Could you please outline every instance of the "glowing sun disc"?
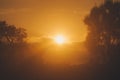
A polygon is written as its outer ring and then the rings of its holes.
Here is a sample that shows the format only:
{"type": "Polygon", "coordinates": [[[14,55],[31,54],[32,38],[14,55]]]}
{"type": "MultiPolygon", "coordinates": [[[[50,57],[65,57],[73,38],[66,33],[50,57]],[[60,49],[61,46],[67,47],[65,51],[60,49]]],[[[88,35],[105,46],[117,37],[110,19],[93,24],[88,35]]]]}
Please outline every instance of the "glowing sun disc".
{"type": "Polygon", "coordinates": [[[61,35],[58,35],[54,37],[54,41],[58,44],[64,44],[66,41],[65,37],[61,35]]]}

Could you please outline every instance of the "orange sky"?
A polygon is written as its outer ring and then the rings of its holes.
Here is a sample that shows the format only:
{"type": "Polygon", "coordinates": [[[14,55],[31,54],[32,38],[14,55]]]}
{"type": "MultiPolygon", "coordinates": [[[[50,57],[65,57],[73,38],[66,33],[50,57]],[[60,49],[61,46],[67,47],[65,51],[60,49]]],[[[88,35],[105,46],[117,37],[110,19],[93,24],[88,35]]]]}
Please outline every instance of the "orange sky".
{"type": "Polygon", "coordinates": [[[9,24],[13,24],[19,27],[23,27],[28,30],[27,31],[30,37],[40,37],[41,35],[44,36],[50,36],[54,35],[58,33],[64,34],[69,37],[72,41],[83,41],[85,38],[86,32],[86,28],[84,23],[83,22],[84,17],[88,14],[90,10],[95,4],[95,3],[98,5],[102,3],[104,1],[102,0],[0,0],[0,20],[6,20],[9,24]]]}

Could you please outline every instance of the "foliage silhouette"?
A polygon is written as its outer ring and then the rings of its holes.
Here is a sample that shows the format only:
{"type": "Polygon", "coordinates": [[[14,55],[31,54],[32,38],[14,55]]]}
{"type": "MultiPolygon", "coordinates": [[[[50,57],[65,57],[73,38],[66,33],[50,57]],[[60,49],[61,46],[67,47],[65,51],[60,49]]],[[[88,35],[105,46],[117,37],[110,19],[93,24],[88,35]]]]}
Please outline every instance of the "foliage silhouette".
{"type": "MultiPolygon", "coordinates": [[[[120,2],[114,2],[111,0],[107,0],[105,3],[99,6],[95,6],[94,9],[93,7],[90,13],[87,17],[85,17],[84,21],[88,26],[88,35],[86,41],[86,45],[88,50],[90,54],[90,60],[89,64],[93,64],[94,68],[93,70],[95,70],[95,68],[97,68],[95,77],[101,77],[99,80],[109,80],[119,79],[119,74],[120,68],[119,70],[120,65],[119,60],[120,62],[120,2]]],[[[99,79],[98,78],[95,79],[97,80],[99,79]]]]}
{"type": "MultiPolygon", "coordinates": [[[[120,3],[118,2],[107,1],[107,2],[102,5],[98,7],[97,6],[92,9],[90,15],[87,16],[84,21],[88,26],[88,31],[89,31],[86,43],[88,48],[93,54],[92,56],[95,56],[98,60],[98,58],[102,59],[105,59],[101,62],[105,63],[105,61],[108,61],[109,55],[112,55],[116,49],[119,50],[120,46],[120,35],[119,37],[120,33],[120,3]],[[100,56],[98,57],[96,56],[100,56]],[[101,58],[100,57],[101,56],[101,58]]],[[[118,51],[117,53],[119,53],[118,51]]]]}
{"type": "Polygon", "coordinates": [[[4,43],[7,44],[12,45],[20,43],[24,43],[25,41],[23,40],[27,38],[27,34],[25,29],[21,28],[18,28],[13,25],[9,25],[4,21],[0,21],[0,43],[4,43]]]}

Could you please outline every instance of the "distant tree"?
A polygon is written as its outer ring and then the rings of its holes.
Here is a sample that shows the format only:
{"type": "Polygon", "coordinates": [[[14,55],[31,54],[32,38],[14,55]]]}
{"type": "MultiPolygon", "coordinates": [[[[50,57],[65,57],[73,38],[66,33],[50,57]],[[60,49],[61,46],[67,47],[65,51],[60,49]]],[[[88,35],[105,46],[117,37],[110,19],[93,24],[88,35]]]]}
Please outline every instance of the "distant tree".
{"type": "Polygon", "coordinates": [[[103,5],[98,6],[100,7],[95,6],[91,11],[89,15],[87,17],[86,16],[84,21],[88,26],[88,32],[89,30],[87,38],[86,43],[88,49],[91,54],[93,61],[100,60],[101,62],[105,62],[109,60],[110,58],[111,57],[116,54],[119,55],[120,49],[120,2],[112,2],[112,0],[108,0],[110,1],[106,1],[103,5]]]}
{"type": "Polygon", "coordinates": [[[25,39],[27,36],[26,30],[23,28],[18,28],[13,25],[9,25],[4,21],[0,21],[0,43],[4,43],[12,45],[16,43],[23,43],[25,39]]]}

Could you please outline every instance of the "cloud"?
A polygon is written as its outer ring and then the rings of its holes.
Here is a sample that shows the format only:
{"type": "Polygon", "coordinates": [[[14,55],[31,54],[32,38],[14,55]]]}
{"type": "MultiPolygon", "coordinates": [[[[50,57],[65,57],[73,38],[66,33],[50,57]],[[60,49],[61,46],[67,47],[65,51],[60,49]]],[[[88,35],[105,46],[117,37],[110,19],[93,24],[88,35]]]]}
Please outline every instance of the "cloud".
{"type": "Polygon", "coordinates": [[[0,9],[0,15],[11,14],[18,13],[31,11],[30,10],[29,8],[20,8],[18,9],[0,9]]]}

